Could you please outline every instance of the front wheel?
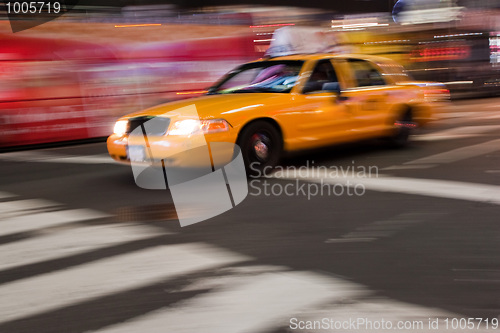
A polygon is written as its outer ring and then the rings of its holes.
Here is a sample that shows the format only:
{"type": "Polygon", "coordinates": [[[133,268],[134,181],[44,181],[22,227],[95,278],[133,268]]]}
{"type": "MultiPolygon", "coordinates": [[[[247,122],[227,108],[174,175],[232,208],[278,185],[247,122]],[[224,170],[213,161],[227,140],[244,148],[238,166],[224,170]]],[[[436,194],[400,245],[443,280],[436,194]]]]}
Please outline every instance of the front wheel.
{"type": "Polygon", "coordinates": [[[253,176],[258,176],[269,175],[280,160],[283,145],[282,142],[282,138],[277,128],[273,125],[264,121],[256,121],[245,128],[241,134],[238,142],[240,146],[248,175],[253,176]]]}

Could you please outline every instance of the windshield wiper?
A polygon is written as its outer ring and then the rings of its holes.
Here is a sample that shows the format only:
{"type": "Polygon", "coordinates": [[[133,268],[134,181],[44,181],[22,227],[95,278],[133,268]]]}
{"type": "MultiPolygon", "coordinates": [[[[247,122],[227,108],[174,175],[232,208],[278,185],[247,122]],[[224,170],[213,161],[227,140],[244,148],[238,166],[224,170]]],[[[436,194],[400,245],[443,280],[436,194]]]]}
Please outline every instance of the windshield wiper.
{"type": "Polygon", "coordinates": [[[216,87],[209,87],[207,90],[207,95],[212,95],[220,93],[218,92],[216,87]]]}
{"type": "Polygon", "coordinates": [[[251,93],[270,92],[275,92],[277,91],[273,88],[267,87],[250,87],[246,88],[242,88],[231,92],[234,93],[251,93]]]}

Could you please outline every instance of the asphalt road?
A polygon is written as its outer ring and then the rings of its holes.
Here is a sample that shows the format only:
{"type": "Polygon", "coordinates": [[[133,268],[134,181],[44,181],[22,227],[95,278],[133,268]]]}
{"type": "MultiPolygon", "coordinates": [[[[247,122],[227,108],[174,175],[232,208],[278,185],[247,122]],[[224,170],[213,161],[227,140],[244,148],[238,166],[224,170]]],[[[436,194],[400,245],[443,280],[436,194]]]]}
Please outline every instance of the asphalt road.
{"type": "Polygon", "coordinates": [[[290,170],[310,170],[311,174],[289,174],[282,179],[260,179],[250,184],[248,197],[232,210],[205,221],[181,228],[176,218],[170,193],[164,190],[144,190],[136,186],[129,166],[119,165],[107,159],[105,143],[5,153],[0,155],[0,332],[18,333],[69,332],[263,332],[338,332],[409,331],[430,332],[499,330],[500,294],[500,99],[486,99],[455,102],[439,110],[439,119],[417,133],[411,146],[405,149],[391,149],[379,140],[330,148],[286,159],[282,165],[290,170]],[[371,170],[371,177],[364,177],[362,170],[371,170]],[[314,174],[315,170],[329,170],[327,174],[314,174]],[[343,186],[348,180],[359,187],[343,186]]]}

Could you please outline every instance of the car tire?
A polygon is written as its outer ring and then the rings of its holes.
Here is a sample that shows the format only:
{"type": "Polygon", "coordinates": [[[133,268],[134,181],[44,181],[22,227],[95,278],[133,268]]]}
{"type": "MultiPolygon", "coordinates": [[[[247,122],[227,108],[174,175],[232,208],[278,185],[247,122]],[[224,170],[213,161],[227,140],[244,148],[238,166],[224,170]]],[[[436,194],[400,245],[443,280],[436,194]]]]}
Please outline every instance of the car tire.
{"type": "Polygon", "coordinates": [[[264,121],[257,121],[250,124],[246,127],[242,131],[237,144],[240,146],[246,169],[248,176],[265,176],[270,174],[279,162],[282,152],[283,146],[282,137],[278,129],[271,123],[264,121]]]}
{"type": "Polygon", "coordinates": [[[411,110],[407,110],[406,112],[402,113],[402,115],[395,120],[394,123],[395,133],[390,139],[390,143],[392,147],[396,148],[400,148],[405,147],[409,144],[411,135],[413,131],[417,126],[413,119],[411,110]]]}

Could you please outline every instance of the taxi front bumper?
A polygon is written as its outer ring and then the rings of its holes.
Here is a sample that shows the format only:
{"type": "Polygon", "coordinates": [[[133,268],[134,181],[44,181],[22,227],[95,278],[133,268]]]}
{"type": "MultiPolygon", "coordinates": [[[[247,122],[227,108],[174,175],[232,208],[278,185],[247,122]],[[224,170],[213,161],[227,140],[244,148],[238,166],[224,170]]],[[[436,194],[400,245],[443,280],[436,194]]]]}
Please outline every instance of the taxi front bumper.
{"type": "Polygon", "coordinates": [[[107,146],[109,154],[115,161],[127,164],[139,164],[150,165],[160,167],[164,166],[173,167],[202,167],[229,163],[232,159],[234,155],[236,137],[229,132],[213,134],[193,136],[189,137],[181,136],[161,136],[145,138],[141,136],[134,136],[113,134],[107,138],[107,146]]]}

